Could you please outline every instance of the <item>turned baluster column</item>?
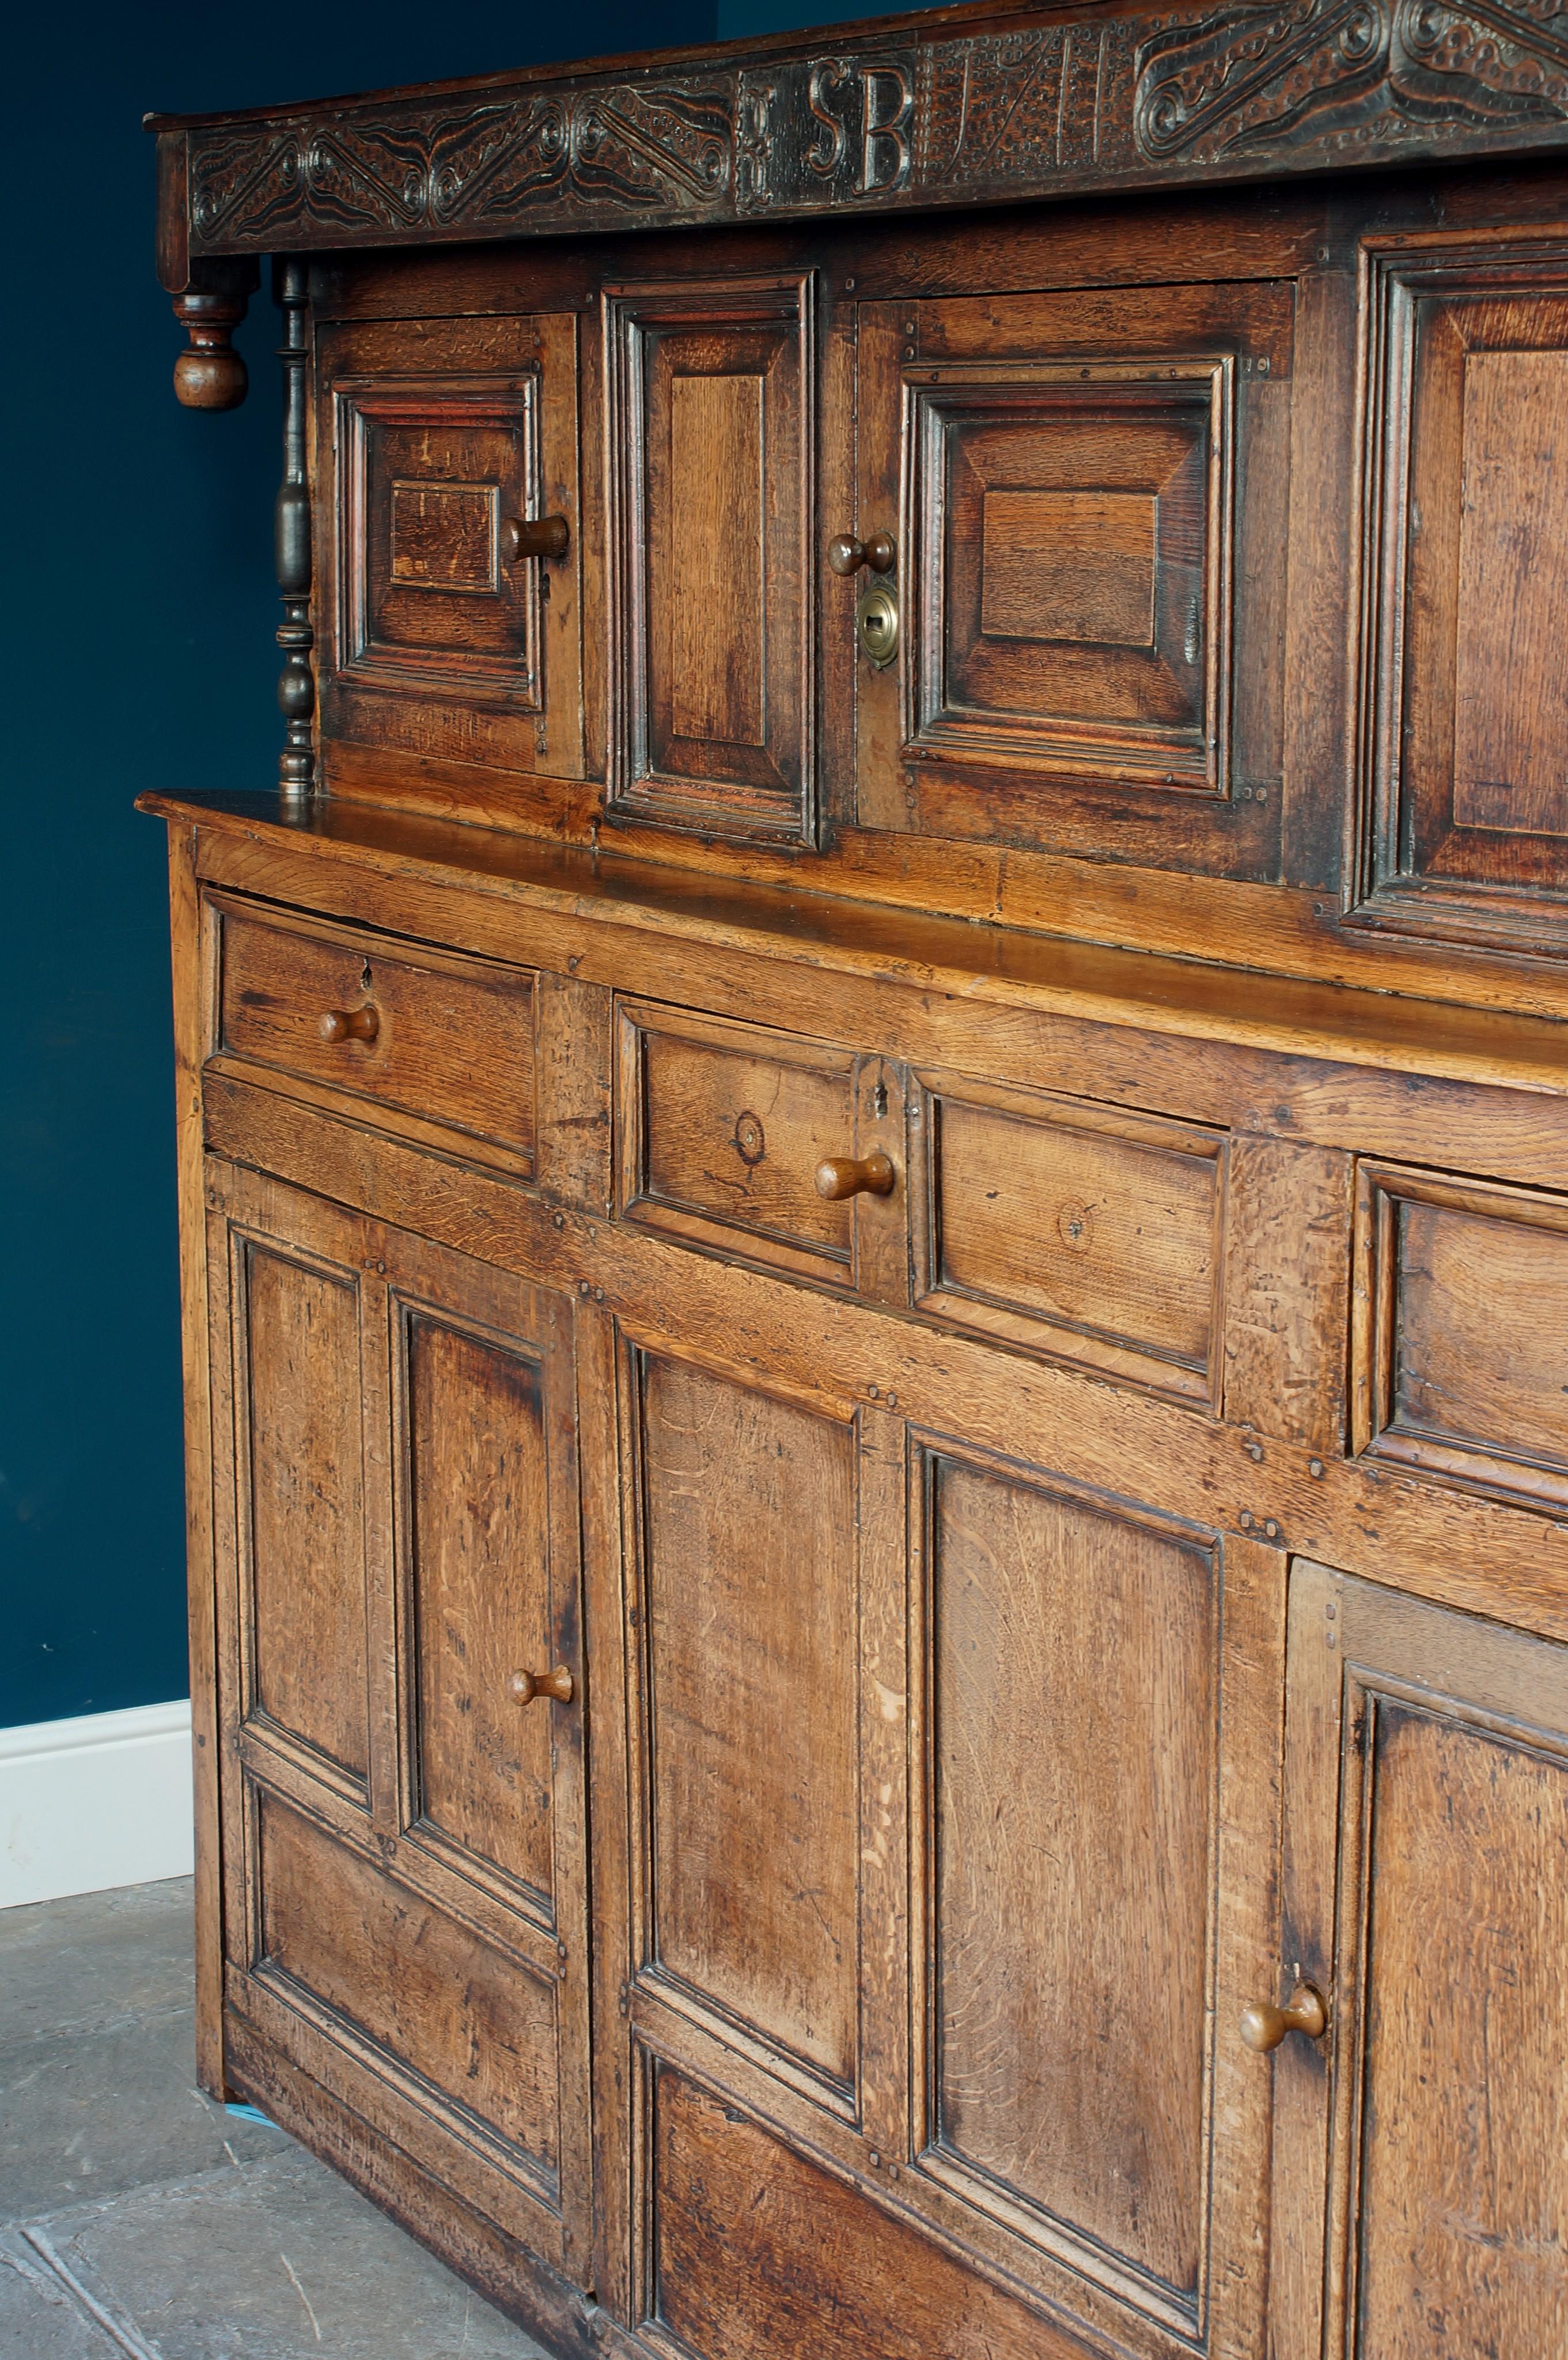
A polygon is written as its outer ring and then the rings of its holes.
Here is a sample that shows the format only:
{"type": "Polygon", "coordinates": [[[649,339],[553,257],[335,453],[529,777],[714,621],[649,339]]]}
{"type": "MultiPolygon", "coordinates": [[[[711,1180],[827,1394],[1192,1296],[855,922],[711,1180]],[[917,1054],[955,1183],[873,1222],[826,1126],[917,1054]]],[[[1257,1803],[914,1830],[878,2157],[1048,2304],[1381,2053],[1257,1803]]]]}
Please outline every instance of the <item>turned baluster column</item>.
{"type": "Polygon", "coordinates": [[[285,740],[279,761],[279,783],[284,795],[292,801],[305,801],[313,790],[315,767],[312,737],[316,686],[310,658],[313,642],[310,609],[312,565],[310,510],[307,467],[308,277],[304,262],[286,257],[275,266],[275,295],[283,314],[284,340],[279,351],[284,378],[283,473],[275,508],[276,568],[285,617],[276,636],[285,659],[277,694],[285,720],[285,740]]]}

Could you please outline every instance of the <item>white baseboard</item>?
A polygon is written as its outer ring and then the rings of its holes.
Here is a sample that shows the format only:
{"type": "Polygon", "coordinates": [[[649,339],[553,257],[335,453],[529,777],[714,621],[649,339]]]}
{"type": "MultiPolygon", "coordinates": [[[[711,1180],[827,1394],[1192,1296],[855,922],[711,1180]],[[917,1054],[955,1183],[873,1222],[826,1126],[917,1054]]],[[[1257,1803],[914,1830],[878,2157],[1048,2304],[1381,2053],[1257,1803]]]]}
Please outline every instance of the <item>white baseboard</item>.
{"type": "Polygon", "coordinates": [[[186,1700],[0,1729],[0,1908],[190,1874],[193,1864],[191,1708],[186,1700]]]}

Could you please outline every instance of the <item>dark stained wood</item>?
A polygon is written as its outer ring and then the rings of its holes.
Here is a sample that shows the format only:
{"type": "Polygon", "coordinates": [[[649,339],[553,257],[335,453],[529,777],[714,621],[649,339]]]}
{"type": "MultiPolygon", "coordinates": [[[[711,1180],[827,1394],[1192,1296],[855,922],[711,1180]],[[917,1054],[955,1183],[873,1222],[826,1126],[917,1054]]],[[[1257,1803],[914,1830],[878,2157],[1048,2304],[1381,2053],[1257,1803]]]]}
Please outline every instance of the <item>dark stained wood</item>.
{"type": "Polygon", "coordinates": [[[183,283],[191,254],[432,243],[673,224],[691,228],[848,208],[957,206],[1207,178],[1247,180],[1342,167],[1346,114],[1354,113],[1357,161],[1404,161],[1416,139],[1428,151],[1503,153],[1562,144],[1568,106],[1551,36],[1518,5],[1459,12],[1448,48],[1393,38],[1384,18],[1347,45],[1322,5],[1260,25],[1250,6],[1057,17],[1035,5],[978,0],[967,9],[873,22],[825,50],[820,34],[741,43],[713,55],[689,52],[434,84],[399,93],[237,115],[147,117],[161,144],[159,261],[172,290],[183,283]]]}
{"type": "Polygon", "coordinates": [[[1444,937],[1560,946],[1568,934],[1568,791],[1557,750],[1564,699],[1549,618],[1555,608],[1562,531],[1554,439],[1568,358],[1568,252],[1560,238],[1499,247],[1494,241],[1433,240],[1412,255],[1373,249],[1369,281],[1374,331],[1369,546],[1377,628],[1364,690],[1371,764],[1361,816],[1363,921],[1444,937]]]}
{"type": "Polygon", "coordinates": [[[498,319],[334,325],[321,331],[316,376],[316,447],[328,457],[318,535],[322,553],[323,721],[331,766],[349,746],[494,766],[499,772],[580,776],[583,759],[579,566],[570,530],[580,518],[577,323],[570,314],[541,312],[498,319]],[[548,545],[520,562],[522,541],[543,533],[548,545]]]}

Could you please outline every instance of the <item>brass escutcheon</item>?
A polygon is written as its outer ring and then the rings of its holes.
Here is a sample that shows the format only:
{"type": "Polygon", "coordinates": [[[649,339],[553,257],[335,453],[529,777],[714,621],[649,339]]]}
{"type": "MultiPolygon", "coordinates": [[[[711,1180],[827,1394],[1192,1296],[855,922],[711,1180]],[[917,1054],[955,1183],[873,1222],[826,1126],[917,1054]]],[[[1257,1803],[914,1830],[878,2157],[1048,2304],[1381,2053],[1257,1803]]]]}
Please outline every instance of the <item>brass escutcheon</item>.
{"type": "Polygon", "coordinates": [[[861,650],[878,670],[891,662],[898,649],[899,622],[897,596],[886,585],[877,584],[864,592],[856,606],[856,634],[861,650]]]}

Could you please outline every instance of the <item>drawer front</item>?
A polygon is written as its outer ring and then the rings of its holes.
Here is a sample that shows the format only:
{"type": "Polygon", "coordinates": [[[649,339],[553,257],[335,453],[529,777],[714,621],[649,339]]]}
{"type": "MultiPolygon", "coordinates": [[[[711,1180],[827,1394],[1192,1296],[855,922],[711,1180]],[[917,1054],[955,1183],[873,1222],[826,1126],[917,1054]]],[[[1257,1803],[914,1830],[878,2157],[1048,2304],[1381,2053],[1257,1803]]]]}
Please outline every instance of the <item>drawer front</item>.
{"type": "Polygon", "coordinates": [[[330,619],[321,683],[324,750],[331,776],[333,739],[511,770],[580,777],[583,762],[578,579],[575,321],[543,315],[481,321],[369,322],[322,330],[319,448],[332,454],[335,512],[323,536],[321,613],[330,619]],[[565,545],[546,555],[517,553],[515,530],[548,517],[564,519],[565,545]]]}
{"type": "Polygon", "coordinates": [[[1462,1177],[1366,1164],[1359,1170],[1353,1361],[1353,1437],[1356,1448],[1377,1458],[1484,1484],[1486,1489],[1562,1507],[1568,1504],[1568,1198],[1477,1183],[1462,1177]]]}
{"type": "Polygon", "coordinates": [[[918,1076],[918,1172],[915,1175],[915,1307],[1186,1400],[1217,1405],[1220,1242],[1225,1195],[1225,1136],[1220,1131],[934,1073],[918,1076]]]}
{"type": "Polygon", "coordinates": [[[617,1014],[617,1208],[623,1217],[676,1238],[830,1284],[878,1292],[901,1256],[904,1223],[901,1079],[888,1061],[750,1025],[640,1002],[621,1002],[617,1014]],[[826,1197],[818,1187],[818,1168],[830,1159],[866,1161],[880,1153],[887,1159],[886,1192],[826,1197]]]}
{"type": "Polygon", "coordinates": [[[258,1065],[309,1095],[346,1093],[369,1102],[381,1126],[525,1175],[532,1171],[535,1128],[535,980],[532,972],[245,904],[225,895],[208,896],[214,976],[211,1062],[254,1078],[258,1065]]]}

